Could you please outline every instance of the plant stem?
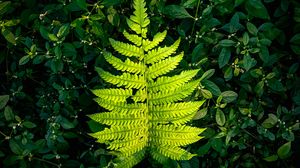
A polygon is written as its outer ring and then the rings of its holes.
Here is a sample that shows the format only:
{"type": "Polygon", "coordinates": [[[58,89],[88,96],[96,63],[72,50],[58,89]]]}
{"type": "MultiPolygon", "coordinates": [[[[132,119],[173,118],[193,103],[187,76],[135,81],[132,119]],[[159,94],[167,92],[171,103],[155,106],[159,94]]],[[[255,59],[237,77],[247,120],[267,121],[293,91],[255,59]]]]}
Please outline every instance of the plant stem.
{"type": "Polygon", "coordinates": [[[35,157],[31,158],[42,162],[44,162],[50,164],[56,167],[60,168],[61,166],[52,162],[39,158],[35,157]]]}
{"type": "Polygon", "coordinates": [[[198,17],[198,13],[200,2],[200,0],[198,0],[196,11],[194,19],[194,21],[192,29],[191,35],[193,35],[196,22],[198,17]]]}
{"type": "Polygon", "coordinates": [[[0,134],[1,134],[6,137],[9,137],[1,131],[0,130],[0,134]]]}
{"type": "Polygon", "coordinates": [[[260,141],[258,138],[246,130],[244,129],[242,129],[243,131],[255,139],[255,140],[260,141]]]}

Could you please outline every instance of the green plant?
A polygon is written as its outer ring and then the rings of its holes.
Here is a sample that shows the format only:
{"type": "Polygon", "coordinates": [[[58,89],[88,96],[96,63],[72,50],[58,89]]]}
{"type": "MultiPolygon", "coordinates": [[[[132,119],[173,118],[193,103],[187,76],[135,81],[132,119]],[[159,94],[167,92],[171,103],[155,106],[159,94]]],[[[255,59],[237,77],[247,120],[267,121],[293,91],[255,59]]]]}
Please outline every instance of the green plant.
{"type": "Polygon", "coordinates": [[[145,155],[145,151],[149,151],[153,158],[163,163],[169,158],[176,160],[190,160],[194,155],[180,147],[196,142],[203,137],[198,135],[206,129],[194,128],[185,124],[194,117],[199,108],[204,102],[204,100],[183,102],[182,100],[192,94],[199,84],[200,80],[189,81],[197,74],[198,70],[187,70],[171,77],[166,75],[175,68],[183,58],[183,52],[171,58],[170,55],[174,54],[180,43],[180,38],[172,45],[168,47],[159,47],[158,44],[163,41],[166,35],[166,31],[156,34],[151,42],[147,37],[148,26],[150,22],[147,16],[144,0],[134,0],[134,14],[127,19],[127,23],[130,29],[137,34],[130,34],[125,30],[123,34],[132,44],[125,43],[109,39],[112,46],[116,51],[126,57],[125,61],[114,56],[108,52],[103,53],[106,60],[116,69],[125,72],[121,75],[114,75],[100,68],[95,68],[103,80],[116,86],[119,88],[93,90],[93,93],[98,96],[95,100],[99,105],[111,111],[89,115],[89,117],[99,123],[109,125],[111,128],[106,128],[102,131],[90,134],[92,136],[96,138],[98,142],[107,144],[109,149],[116,151],[116,167],[131,167],[141,161],[145,155]]]}
{"type": "MultiPolygon", "coordinates": [[[[174,43],[176,36],[181,38],[179,49],[184,52],[184,56],[175,70],[165,76],[173,76],[184,70],[195,69],[200,70],[194,79],[201,79],[199,85],[193,94],[184,100],[200,100],[204,97],[206,101],[189,124],[193,126],[207,128],[201,135],[203,139],[185,147],[189,152],[198,155],[189,160],[170,160],[162,165],[167,168],[236,167],[256,168],[275,167],[287,168],[300,166],[296,161],[300,155],[299,147],[300,113],[300,71],[299,67],[300,57],[300,2],[296,0],[215,0],[211,1],[191,0],[145,0],[149,21],[147,34],[152,37],[159,32],[168,31],[162,44],[168,46],[174,43]]],[[[89,119],[86,115],[105,110],[93,100],[92,88],[97,89],[107,88],[112,85],[102,81],[94,67],[100,67],[116,75],[121,75],[120,71],[116,70],[106,61],[103,52],[112,49],[108,38],[125,39],[122,33],[127,26],[126,17],[130,15],[132,7],[132,0],[5,0],[0,3],[0,160],[0,167],[19,167],[68,168],[78,167],[101,168],[111,163],[115,157],[105,144],[97,143],[88,133],[101,131],[106,126],[89,119]]],[[[158,168],[163,166],[148,156],[135,167],[158,168]]],[[[112,54],[126,62],[126,57],[116,53],[112,54]]],[[[139,60],[130,56],[131,61],[139,60]]]]}

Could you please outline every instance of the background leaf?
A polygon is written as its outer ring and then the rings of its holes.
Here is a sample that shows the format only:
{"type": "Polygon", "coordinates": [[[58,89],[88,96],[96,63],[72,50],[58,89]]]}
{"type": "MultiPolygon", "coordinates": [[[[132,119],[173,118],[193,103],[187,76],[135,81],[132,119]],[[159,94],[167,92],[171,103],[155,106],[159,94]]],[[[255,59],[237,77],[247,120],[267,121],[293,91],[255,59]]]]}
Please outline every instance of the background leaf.
{"type": "Polygon", "coordinates": [[[9,7],[11,3],[10,1],[3,1],[5,2],[0,2],[0,15],[1,15],[8,11],[9,7]]]}
{"type": "Polygon", "coordinates": [[[76,0],[76,3],[81,9],[86,10],[87,10],[87,5],[85,0],[76,0]]]}
{"type": "Polygon", "coordinates": [[[9,142],[9,145],[12,152],[18,155],[21,155],[23,151],[23,150],[20,146],[15,140],[11,139],[9,142]]]}
{"type": "Polygon", "coordinates": [[[9,100],[9,95],[0,95],[0,109],[4,108],[8,102],[9,100]]]}
{"type": "Polygon", "coordinates": [[[223,92],[222,92],[220,96],[222,96],[223,99],[222,100],[226,103],[230,103],[236,100],[238,96],[238,94],[236,92],[232,91],[225,91],[223,92]]]}
{"type": "Polygon", "coordinates": [[[248,0],[246,3],[246,9],[249,15],[250,15],[263,19],[268,19],[270,18],[267,10],[264,5],[261,1],[262,0],[248,0]]]}
{"type": "Polygon", "coordinates": [[[14,115],[11,108],[12,107],[6,106],[4,112],[5,119],[8,121],[10,121],[14,119],[14,115]]]}
{"type": "Polygon", "coordinates": [[[220,68],[224,67],[228,62],[229,62],[231,54],[230,50],[227,48],[222,48],[222,49],[218,58],[219,69],[220,68]]]}
{"type": "Polygon", "coordinates": [[[166,14],[174,18],[182,19],[187,18],[193,18],[193,16],[192,16],[186,11],[184,7],[176,5],[169,5],[165,7],[164,12],[166,14]]]}
{"type": "Polygon", "coordinates": [[[288,142],[284,144],[278,148],[277,153],[279,157],[279,158],[283,159],[287,157],[290,152],[291,148],[291,142],[288,142]]]}
{"type": "Polygon", "coordinates": [[[2,31],[1,32],[5,39],[9,42],[15,45],[16,45],[15,37],[13,33],[7,29],[6,28],[2,28],[2,31]]]}
{"type": "Polygon", "coordinates": [[[223,112],[223,111],[218,108],[216,112],[216,121],[218,125],[223,126],[225,124],[226,120],[225,116],[223,112]]]}

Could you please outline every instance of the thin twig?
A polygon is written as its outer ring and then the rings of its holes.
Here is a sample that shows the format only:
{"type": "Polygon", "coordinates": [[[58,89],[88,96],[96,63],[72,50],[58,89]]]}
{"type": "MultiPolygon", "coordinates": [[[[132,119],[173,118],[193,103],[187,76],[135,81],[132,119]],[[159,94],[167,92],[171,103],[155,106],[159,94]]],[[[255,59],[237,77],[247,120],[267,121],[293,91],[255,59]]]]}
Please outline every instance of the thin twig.
{"type": "Polygon", "coordinates": [[[194,16],[194,21],[192,29],[191,35],[193,35],[196,22],[198,19],[198,11],[200,3],[200,0],[198,0],[196,11],[195,18],[194,16]]]}
{"type": "Polygon", "coordinates": [[[0,130],[0,134],[1,134],[6,137],[9,137],[1,131],[0,130]]]}
{"type": "Polygon", "coordinates": [[[52,162],[39,158],[35,157],[31,158],[37,160],[38,160],[52,165],[57,167],[60,168],[61,166],[52,162]]]}
{"type": "Polygon", "coordinates": [[[242,129],[243,131],[258,141],[260,141],[258,138],[246,130],[244,129],[242,129]]]}

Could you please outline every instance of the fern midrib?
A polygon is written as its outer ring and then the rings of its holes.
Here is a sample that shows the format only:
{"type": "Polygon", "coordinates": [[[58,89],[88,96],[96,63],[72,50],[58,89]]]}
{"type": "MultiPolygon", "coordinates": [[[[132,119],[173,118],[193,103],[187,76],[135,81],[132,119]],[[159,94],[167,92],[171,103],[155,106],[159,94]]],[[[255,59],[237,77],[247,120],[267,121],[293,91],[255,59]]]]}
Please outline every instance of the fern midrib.
{"type": "Polygon", "coordinates": [[[170,113],[174,111],[183,111],[188,109],[192,109],[196,108],[197,110],[198,106],[198,101],[197,103],[183,104],[177,104],[176,106],[176,103],[172,103],[172,104],[174,108],[164,107],[163,105],[161,106],[157,106],[161,109],[163,110],[156,110],[154,106],[151,111],[151,112],[155,111],[155,113],[161,113],[159,112],[166,113],[170,113]]]}
{"type": "Polygon", "coordinates": [[[185,138],[170,137],[155,136],[151,137],[159,140],[170,141],[175,141],[173,142],[180,141],[194,140],[198,140],[200,138],[197,136],[185,138]]]}
{"type": "MultiPolygon", "coordinates": [[[[176,130],[176,134],[184,134],[191,133],[195,133],[195,130],[190,130],[184,131],[176,130]]],[[[154,128],[150,129],[155,132],[169,132],[174,133],[174,130],[166,130],[154,128]]]]}
{"type": "MultiPolygon", "coordinates": [[[[126,133],[126,132],[130,133],[135,132],[133,133],[137,132],[142,133],[140,132],[144,129],[148,129],[145,127],[137,127],[139,128],[134,127],[133,128],[123,129],[117,129],[113,130],[114,132],[109,133],[111,134],[115,134],[120,135],[122,133],[126,133]]],[[[117,126],[115,127],[119,127],[121,126],[117,126]]],[[[124,139],[126,139],[125,137],[124,139]]]]}
{"type": "MultiPolygon", "coordinates": [[[[152,124],[149,123],[149,107],[148,90],[148,83],[150,82],[148,78],[148,67],[146,62],[145,53],[146,51],[144,47],[144,39],[147,39],[146,37],[144,38],[142,34],[141,35],[141,44],[140,48],[142,49],[142,54],[141,58],[143,58],[142,61],[143,65],[145,68],[144,74],[145,86],[145,90],[146,96],[145,94],[146,100],[145,98],[146,102],[146,107],[145,114],[147,115],[145,115],[147,119],[146,118],[145,124],[146,124],[148,129],[147,130],[147,134],[146,132],[147,137],[145,137],[146,141],[149,142],[149,130],[150,126],[152,129],[152,124]]],[[[141,30],[142,30],[143,33],[143,29],[142,25],[139,25],[141,30]]]]}

